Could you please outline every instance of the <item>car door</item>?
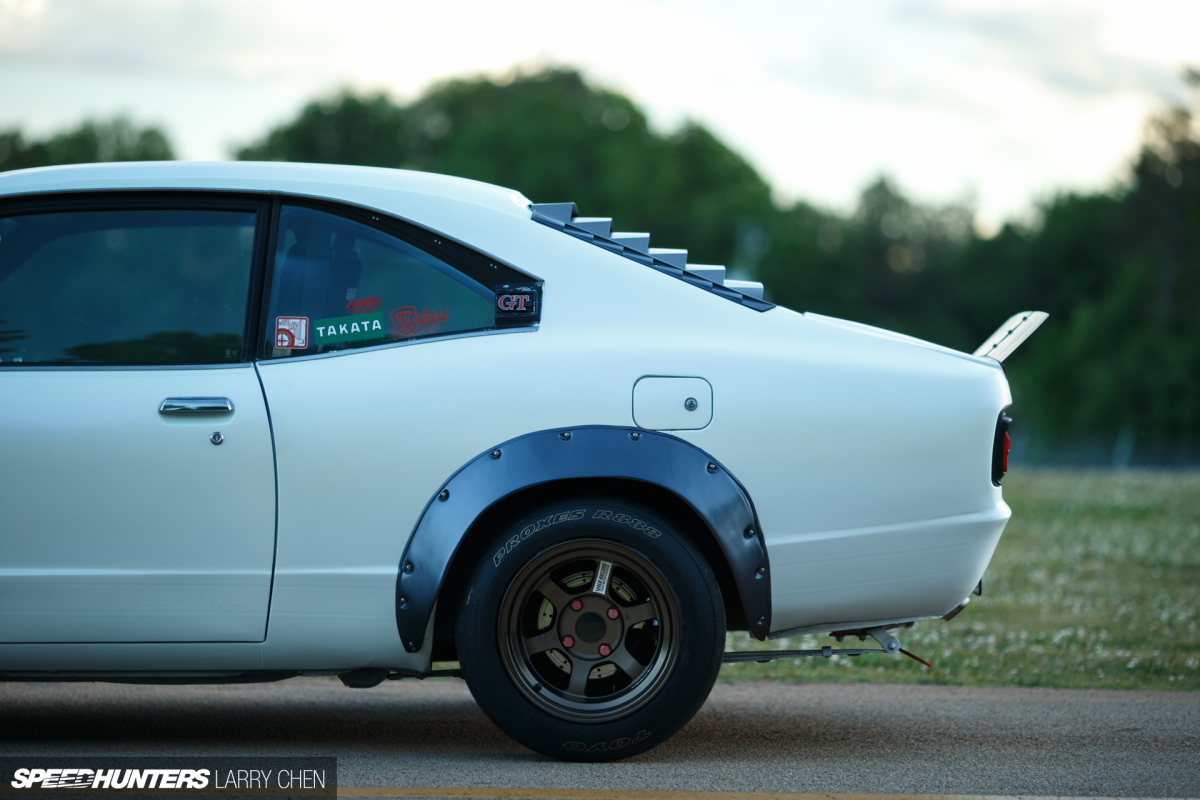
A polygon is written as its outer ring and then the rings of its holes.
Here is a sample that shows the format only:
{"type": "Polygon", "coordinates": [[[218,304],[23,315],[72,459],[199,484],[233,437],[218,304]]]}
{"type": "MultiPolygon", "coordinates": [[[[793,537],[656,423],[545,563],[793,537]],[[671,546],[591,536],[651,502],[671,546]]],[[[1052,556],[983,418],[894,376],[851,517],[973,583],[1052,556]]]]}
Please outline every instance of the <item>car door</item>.
{"type": "MultiPolygon", "coordinates": [[[[365,652],[355,663],[367,663],[391,646],[394,660],[407,657],[397,636],[395,616],[396,573],[406,539],[435,486],[483,446],[461,426],[485,426],[490,437],[505,429],[486,413],[484,367],[511,370],[513,365],[495,334],[502,330],[528,330],[537,323],[540,288],[536,279],[435,234],[380,216],[338,206],[287,202],[279,214],[260,371],[270,407],[278,452],[279,496],[279,545],[270,621],[273,641],[304,641],[309,658],[321,651],[330,663],[347,663],[348,653],[365,652]],[[447,381],[466,379],[474,385],[470,396],[448,388],[447,381]],[[446,348],[469,348],[477,362],[447,356],[446,348]]],[[[264,659],[282,658],[268,645],[264,659]]]]}
{"type": "Polygon", "coordinates": [[[0,207],[0,557],[0,642],[128,642],[261,641],[265,635],[274,552],[275,478],[271,433],[261,386],[245,342],[264,234],[267,204],[250,197],[139,196],[122,194],[7,202],[0,207]]]}

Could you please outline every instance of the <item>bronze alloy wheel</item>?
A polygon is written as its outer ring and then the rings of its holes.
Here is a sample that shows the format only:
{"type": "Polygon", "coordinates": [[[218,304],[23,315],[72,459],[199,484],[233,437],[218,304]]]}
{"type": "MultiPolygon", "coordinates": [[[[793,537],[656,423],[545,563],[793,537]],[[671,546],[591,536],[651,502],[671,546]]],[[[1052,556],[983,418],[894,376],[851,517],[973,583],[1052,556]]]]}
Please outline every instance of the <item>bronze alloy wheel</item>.
{"type": "Polygon", "coordinates": [[[565,721],[598,723],[617,719],[632,713],[654,698],[670,675],[679,650],[680,620],[678,605],[661,572],[639,553],[610,541],[583,539],[559,544],[540,553],[519,571],[505,592],[497,622],[498,643],[505,670],[517,688],[532,704],[565,721]]]}

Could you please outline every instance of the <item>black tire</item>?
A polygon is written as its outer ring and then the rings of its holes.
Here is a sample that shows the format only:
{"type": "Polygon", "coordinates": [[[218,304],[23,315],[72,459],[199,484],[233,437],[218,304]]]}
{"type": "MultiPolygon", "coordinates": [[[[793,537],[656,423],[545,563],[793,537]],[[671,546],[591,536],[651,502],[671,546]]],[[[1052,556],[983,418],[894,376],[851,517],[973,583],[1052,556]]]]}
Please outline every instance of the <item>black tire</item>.
{"type": "Polygon", "coordinates": [[[675,526],[648,508],[622,500],[586,498],[551,503],[514,522],[490,541],[465,592],[456,625],[457,650],[466,681],[476,701],[497,726],[522,745],[555,758],[580,761],[609,761],[643,752],[664,741],[690,720],[706,699],[720,669],[726,623],[721,595],[712,571],[693,543],[675,526]]]}

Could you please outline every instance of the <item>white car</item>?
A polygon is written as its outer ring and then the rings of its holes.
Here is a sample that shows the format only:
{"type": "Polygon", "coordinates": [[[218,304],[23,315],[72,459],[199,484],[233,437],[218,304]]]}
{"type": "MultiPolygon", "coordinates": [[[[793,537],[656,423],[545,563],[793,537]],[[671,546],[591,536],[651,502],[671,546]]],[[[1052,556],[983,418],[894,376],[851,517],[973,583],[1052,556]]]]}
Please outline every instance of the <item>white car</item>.
{"type": "MultiPolygon", "coordinates": [[[[532,204],[518,192],[457,178],[390,170],[300,164],[146,163],[52,168],[0,173],[0,679],[231,682],[336,674],[350,687],[433,673],[432,662],[456,660],[478,703],[500,728],[528,747],[559,758],[597,760],[633,755],[667,739],[704,703],[721,665],[727,628],[761,639],[812,631],[875,636],[886,653],[900,648],[888,629],[955,613],[978,586],[1010,513],[1002,498],[1009,388],[1000,362],[1042,319],[1039,311],[1016,316],[973,355],[855,323],[773,307],[758,284],[725,280],[723,267],[687,264],[685,250],[650,248],[647,233],[613,233],[609,219],[579,217],[572,203],[532,204]]],[[[823,651],[753,653],[754,660],[823,651]]]]}

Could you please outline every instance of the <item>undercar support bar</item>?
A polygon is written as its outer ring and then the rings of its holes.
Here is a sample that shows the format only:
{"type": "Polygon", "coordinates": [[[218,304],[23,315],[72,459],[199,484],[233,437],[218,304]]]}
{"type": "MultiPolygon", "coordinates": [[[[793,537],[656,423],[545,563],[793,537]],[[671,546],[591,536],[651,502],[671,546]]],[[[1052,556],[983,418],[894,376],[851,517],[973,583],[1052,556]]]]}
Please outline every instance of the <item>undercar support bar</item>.
{"type": "Polygon", "coordinates": [[[832,634],[841,640],[839,634],[856,633],[862,638],[864,634],[872,637],[879,643],[882,649],[834,649],[828,645],[816,650],[735,651],[723,653],[722,663],[731,663],[748,662],[766,663],[772,660],[811,657],[820,657],[829,658],[835,655],[856,656],[869,653],[888,654],[900,653],[921,663],[928,667],[933,667],[930,663],[901,648],[899,641],[882,627],[866,628],[860,632],[836,632],[832,634]]]}

